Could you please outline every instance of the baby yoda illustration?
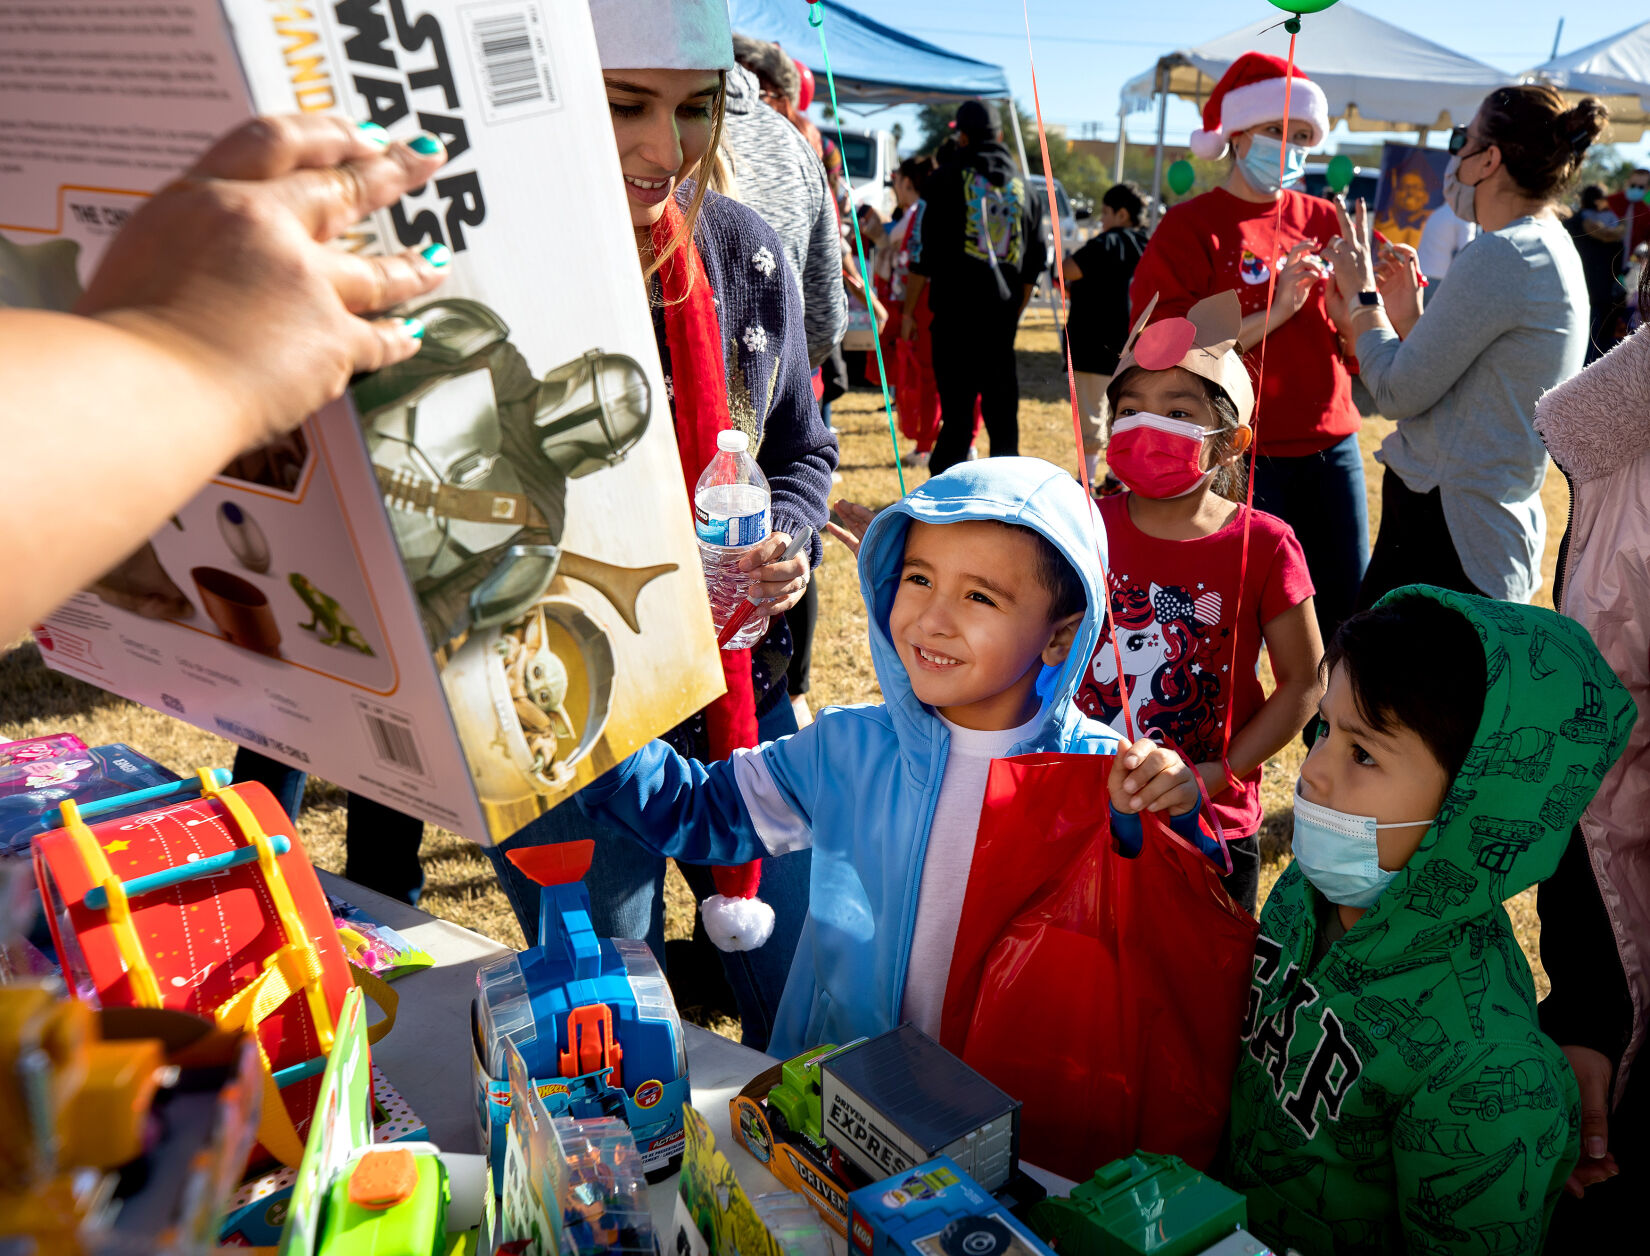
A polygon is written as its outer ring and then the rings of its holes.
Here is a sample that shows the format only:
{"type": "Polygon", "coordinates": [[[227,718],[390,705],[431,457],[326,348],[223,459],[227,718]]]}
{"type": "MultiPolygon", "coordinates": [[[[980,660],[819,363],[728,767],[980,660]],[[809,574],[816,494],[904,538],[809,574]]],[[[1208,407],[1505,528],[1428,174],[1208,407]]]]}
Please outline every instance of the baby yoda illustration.
{"type": "Polygon", "coordinates": [[[374,652],[352,620],[335,599],[320,591],[300,573],[293,572],[288,576],[291,587],[312,614],[310,622],[299,625],[300,629],[314,632],[322,645],[349,647],[371,657],[374,652]]]}
{"type": "Polygon", "coordinates": [[[577,738],[565,708],[568,685],[567,668],[550,647],[548,627],[542,606],[521,625],[502,634],[496,646],[503,660],[514,707],[533,758],[532,770],[547,785],[557,786],[571,778],[571,766],[557,760],[559,738],[575,743],[577,738]]]}

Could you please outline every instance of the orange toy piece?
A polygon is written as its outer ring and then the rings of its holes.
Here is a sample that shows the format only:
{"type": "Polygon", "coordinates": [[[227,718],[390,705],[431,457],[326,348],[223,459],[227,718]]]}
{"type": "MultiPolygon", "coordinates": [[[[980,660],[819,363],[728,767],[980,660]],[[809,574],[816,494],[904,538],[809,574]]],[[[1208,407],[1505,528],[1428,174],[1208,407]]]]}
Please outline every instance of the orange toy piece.
{"type": "Polygon", "coordinates": [[[374,1211],[387,1209],[410,1198],[418,1183],[418,1168],[411,1151],[394,1147],[366,1152],[352,1168],[348,1186],[348,1200],[356,1206],[374,1211]]]}
{"type": "Polygon", "coordinates": [[[134,815],[87,823],[72,803],[63,804],[64,827],[34,840],[35,872],[69,986],[104,1007],[165,1007],[212,1019],[222,1029],[254,1035],[265,1070],[263,1115],[255,1161],[272,1157],[296,1166],[319,1087],[318,1062],[326,1055],[353,976],[324,894],[287,814],[264,786],[254,783],[220,786],[210,772],[202,772],[202,796],[134,815]]]}
{"type": "Polygon", "coordinates": [[[569,1046],[559,1054],[561,1076],[570,1078],[587,1075],[607,1066],[612,1070],[607,1084],[622,1089],[621,1066],[623,1052],[614,1035],[612,1011],[606,1003],[596,1003],[575,1008],[568,1015],[567,1027],[569,1046]]]}

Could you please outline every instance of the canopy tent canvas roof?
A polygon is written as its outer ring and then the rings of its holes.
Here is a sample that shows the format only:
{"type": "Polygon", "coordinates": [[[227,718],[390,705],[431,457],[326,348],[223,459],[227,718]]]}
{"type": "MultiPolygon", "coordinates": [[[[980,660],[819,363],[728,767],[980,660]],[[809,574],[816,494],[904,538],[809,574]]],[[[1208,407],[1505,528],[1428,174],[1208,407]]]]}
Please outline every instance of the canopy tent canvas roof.
{"type": "MultiPolygon", "coordinates": [[[[1002,67],[956,54],[874,21],[835,0],[823,0],[826,34],[839,101],[843,103],[924,103],[971,98],[1003,99],[1011,93],[1002,67]]],[[[729,0],[734,31],[780,44],[790,56],[802,60],[819,77],[818,96],[825,97],[825,68],[818,31],[808,23],[808,6],[796,0],[729,0]]]]}
{"type": "Polygon", "coordinates": [[[1573,99],[1588,94],[1599,95],[1611,113],[1611,125],[1604,138],[1610,142],[1638,142],[1650,123],[1650,21],[1536,66],[1522,77],[1528,80],[1548,82],[1573,99]]]}
{"type": "MultiPolygon", "coordinates": [[[[1512,80],[1504,71],[1457,53],[1343,3],[1305,18],[1297,46],[1297,65],[1324,89],[1332,117],[1356,131],[1444,129],[1469,121],[1486,93],[1512,80]]],[[[1146,109],[1157,91],[1159,71],[1166,73],[1168,93],[1202,104],[1231,63],[1251,49],[1285,57],[1290,39],[1278,17],[1263,19],[1210,42],[1167,54],[1151,69],[1127,83],[1122,92],[1124,108],[1131,112],[1146,109]]]]}

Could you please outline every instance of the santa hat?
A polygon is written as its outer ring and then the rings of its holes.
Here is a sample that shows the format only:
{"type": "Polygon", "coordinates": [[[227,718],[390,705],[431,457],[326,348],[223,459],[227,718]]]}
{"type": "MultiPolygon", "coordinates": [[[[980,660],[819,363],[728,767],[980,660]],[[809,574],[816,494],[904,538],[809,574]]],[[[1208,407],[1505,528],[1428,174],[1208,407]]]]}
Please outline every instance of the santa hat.
{"type": "Polygon", "coordinates": [[[775,914],[771,906],[757,897],[761,875],[761,861],[754,861],[747,864],[712,868],[712,877],[718,892],[700,904],[700,913],[707,935],[718,948],[727,952],[758,949],[767,941],[774,931],[775,914]]]}
{"type": "Polygon", "coordinates": [[[713,70],[729,70],[735,63],[727,0],[588,0],[602,68],[713,70]]]}
{"type": "Polygon", "coordinates": [[[1226,151],[1230,134],[1265,123],[1282,121],[1285,116],[1285,93],[1289,89],[1288,114],[1290,122],[1308,122],[1314,130],[1309,147],[1317,147],[1325,141],[1330,125],[1327,99],[1322,89],[1297,67],[1289,84],[1288,65],[1282,58],[1251,51],[1238,58],[1226,71],[1204,105],[1202,129],[1192,133],[1189,146],[1197,157],[1209,160],[1220,158],[1226,151]]]}

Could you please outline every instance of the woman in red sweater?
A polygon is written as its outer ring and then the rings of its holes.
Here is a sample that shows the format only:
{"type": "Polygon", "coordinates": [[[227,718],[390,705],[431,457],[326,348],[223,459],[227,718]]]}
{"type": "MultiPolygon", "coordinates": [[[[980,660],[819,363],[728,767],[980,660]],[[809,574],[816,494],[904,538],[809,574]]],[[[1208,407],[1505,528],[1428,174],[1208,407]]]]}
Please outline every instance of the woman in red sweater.
{"type": "Polygon", "coordinates": [[[1255,508],[1282,518],[1298,534],[1317,593],[1315,609],[1323,640],[1329,640],[1340,621],[1352,612],[1369,554],[1364,472],[1357,436],[1361,417],[1352,399],[1349,363],[1325,307],[1318,250],[1341,232],[1333,204],[1285,186],[1300,179],[1308,150],[1323,143],[1329,128],[1327,101],[1321,89],[1297,69],[1289,85],[1288,136],[1284,135],[1286,64],[1281,59],[1250,51],[1232,64],[1204,106],[1204,128],[1190,138],[1194,154],[1212,160],[1231,150],[1235,160],[1224,185],[1170,209],[1152,237],[1135,273],[1130,295],[1135,319],[1157,295],[1155,318],[1183,316],[1202,298],[1235,288],[1244,314],[1240,347],[1257,382],[1255,508]],[[1264,333],[1268,366],[1261,380],[1259,347],[1264,333]],[[1277,273],[1270,319],[1266,313],[1268,283],[1277,273]]]}

